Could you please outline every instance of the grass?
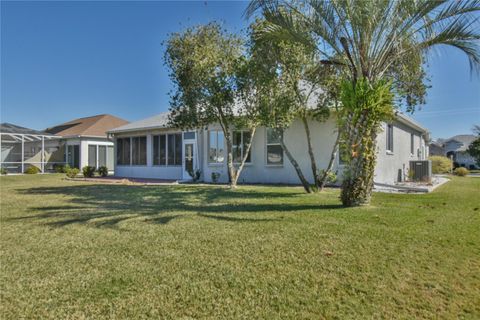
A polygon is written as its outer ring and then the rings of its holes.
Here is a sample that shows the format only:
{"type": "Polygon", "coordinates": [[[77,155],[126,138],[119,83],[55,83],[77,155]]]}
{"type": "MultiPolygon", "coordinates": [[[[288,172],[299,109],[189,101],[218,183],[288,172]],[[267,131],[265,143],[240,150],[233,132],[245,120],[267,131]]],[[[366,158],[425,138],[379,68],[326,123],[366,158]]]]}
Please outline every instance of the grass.
{"type": "Polygon", "coordinates": [[[300,188],[245,186],[233,192],[220,187],[103,185],[91,183],[64,181],[61,175],[1,176],[1,239],[0,319],[36,318],[65,319],[90,318],[157,318],[174,319],[205,318],[280,318],[284,319],[359,318],[480,318],[480,178],[455,178],[431,194],[417,195],[375,194],[371,207],[344,208],[339,205],[338,190],[330,189],[321,194],[307,195],[300,188]]]}

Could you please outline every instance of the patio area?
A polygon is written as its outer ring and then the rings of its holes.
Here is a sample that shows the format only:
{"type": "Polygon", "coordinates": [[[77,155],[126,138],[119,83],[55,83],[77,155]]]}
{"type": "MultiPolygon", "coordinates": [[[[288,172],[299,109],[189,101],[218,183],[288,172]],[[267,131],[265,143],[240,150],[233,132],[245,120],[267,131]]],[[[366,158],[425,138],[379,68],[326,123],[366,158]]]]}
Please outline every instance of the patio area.
{"type": "Polygon", "coordinates": [[[0,147],[1,151],[0,162],[0,168],[5,172],[11,174],[16,174],[24,173],[29,167],[34,166],[38,168],[41,173],[54,172],[57,165],[64,165],[65,146],[60,137],[43,132],[3,122],[0,126],[0,147]]]}

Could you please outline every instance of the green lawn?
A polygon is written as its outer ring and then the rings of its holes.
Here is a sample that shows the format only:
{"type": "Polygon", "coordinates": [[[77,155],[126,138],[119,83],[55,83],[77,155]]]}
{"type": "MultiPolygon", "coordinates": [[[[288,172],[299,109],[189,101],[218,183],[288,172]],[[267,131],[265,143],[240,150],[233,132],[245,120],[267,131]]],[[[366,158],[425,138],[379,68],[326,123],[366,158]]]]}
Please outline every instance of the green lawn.
{"type": "Polygon", "coordinates": [[[305,195],[299,187],[241,187],[235,192],[220,187],[99,185],[91,183],[66,181],[59,175],[1,177],[1,294],[0,319],[40,318],[63,319],[92,318],[162,318],[173,319],[208,318],[281,319],[362,318],[455,318],[480,319],[480,178],[457,178],[428,195],[375,194],[372,205],[364,208],[341,208],[338,198],[338,190],[332,189],[318,195],[305,195]]]}

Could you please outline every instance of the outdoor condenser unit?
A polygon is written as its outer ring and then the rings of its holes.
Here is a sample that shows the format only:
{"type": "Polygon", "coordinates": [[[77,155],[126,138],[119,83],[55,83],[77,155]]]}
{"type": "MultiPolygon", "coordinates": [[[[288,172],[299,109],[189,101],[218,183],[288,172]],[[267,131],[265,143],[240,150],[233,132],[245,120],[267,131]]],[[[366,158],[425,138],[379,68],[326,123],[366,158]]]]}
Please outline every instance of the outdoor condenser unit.
{"type": "Polygon", "coordinates": [[[409,175],[413,181],[423,181],[427,182],[431,180],[432,174],[431,165],[431,161],[429,160],[419,160],[417,161],[410,161],[409,175]]]}

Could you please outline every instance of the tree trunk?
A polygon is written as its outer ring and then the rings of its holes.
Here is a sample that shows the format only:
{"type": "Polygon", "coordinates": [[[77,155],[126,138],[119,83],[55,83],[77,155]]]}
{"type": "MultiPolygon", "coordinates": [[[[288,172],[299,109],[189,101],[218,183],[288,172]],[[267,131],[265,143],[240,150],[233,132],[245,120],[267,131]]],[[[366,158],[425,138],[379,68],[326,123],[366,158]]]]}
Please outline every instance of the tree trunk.
{"type": "Polygon", "coordinates": [[[230,188],[235,189],[236,187],[237,175],[236,170],[233,163],[232,146],[231,136],[229,131],[225,129],[224,134],[225,140],[227,148],[227,163],[229,183],[230,188]]]}
{"type": "Polygon", "coordinates": [[[283,139],[283,134],[281,140],[280,138],[280,143],[282,147],[282,148],[290,162],[296,171],[297,174],[304,188],[307,193],[311,193],[312,191],[309,183],[305,177],[304,176],[297,162],[292,155],[286,146],[283,139]]]}
{"type": "Polygon", "coordinates": [[[367,114],[363,114],[358,117],[358,121],[351,121],[346,124],[350,127],[348,131],[351,135],[346,139],[350,141],[348,147],[351,153],[351,160],[347,169],[344,173],[344,178],[342,186],[341,199],[343,204],[347,206],[356,206],[369,204],[374,183],[373,182],[376,159],[376,140],[378,125],[372,126],[368,129],[366,123],[367,114]]]}
{"type": "Polygon", "coordinates": [[[310,159],[312,174],[315,183],[317,187],[319,187],[318,182],[318,174],[315,157],[314,155],[313,148],[311,142],[311,136],[307,118],[304,114],[303,116],[302,114],[301,119],[304,125],[305,133],[306,131],[307,143],[308,151],[310,159]]]}
{"type": "Polygon", "coordinates": [[[242,158],[242,160],[238,169],[236,172],[235,179],[232,180],[232,184],[234,189],[237,185],[238,180],[240,175],[242,171],[251,148],[254,137],[256,131],[256,127],[253,127],[251,130],[251,134],[249,144],[248,142],[246,150],[244,150],[244,154],[242,158]]]}
{"type": "Polygon", "coordinates": [[[327,182],[327,178],[333,167],[335,159],[337,155],[339,147],[339,143],[341,135],[341,132],[339,127],[337,137],[333,147],[331,155],[328,166],[327,167],[324,171],[322,175],[319,179],[317,183],[317,185],[319,189],[319,192],[323,190],[327,182]]]}

